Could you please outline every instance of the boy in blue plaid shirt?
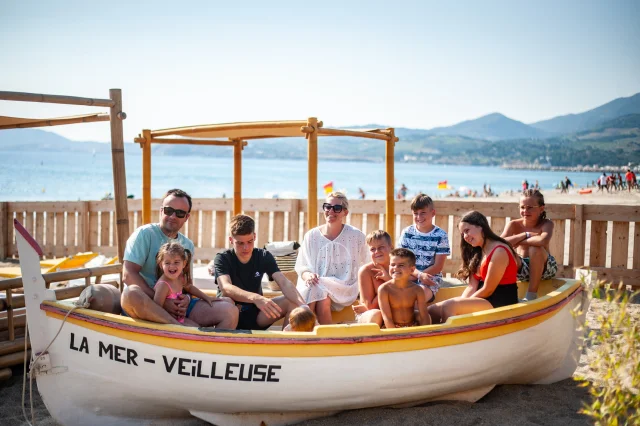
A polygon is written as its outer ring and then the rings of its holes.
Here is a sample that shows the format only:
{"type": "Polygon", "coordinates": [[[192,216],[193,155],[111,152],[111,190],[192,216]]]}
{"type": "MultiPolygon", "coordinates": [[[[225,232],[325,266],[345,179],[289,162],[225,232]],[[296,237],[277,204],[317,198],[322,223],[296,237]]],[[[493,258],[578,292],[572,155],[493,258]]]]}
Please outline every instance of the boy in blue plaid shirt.
{"type": "Polygon", "coordinates": [[[414,279],[423,286],[428,303],[434,302],[436,294],[442,282],[442,270],[447,256],[451,254],[447,232],[432,223],[436,212],[433,201],[430,197],[424,194],[418,194],[411,202],[414,223],[403,230],[398,242],[399,247],[410,249],[416,256],[416,268],[414,272],[414,279]]]}

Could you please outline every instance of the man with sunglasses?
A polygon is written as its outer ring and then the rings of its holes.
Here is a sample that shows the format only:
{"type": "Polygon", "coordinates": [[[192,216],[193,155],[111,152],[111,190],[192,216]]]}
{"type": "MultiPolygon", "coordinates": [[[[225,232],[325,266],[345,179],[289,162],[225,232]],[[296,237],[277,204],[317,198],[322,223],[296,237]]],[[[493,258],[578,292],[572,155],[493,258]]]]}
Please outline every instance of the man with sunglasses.
{"type": "Polygon", "coordinates": [[[165,324],[181,324],[175,319],[179,316],[186,316],[202,326],[214,326],[227,329],[235,329],[238,318],[238,312],[234,305],[224,300],[217,301],[212,306],[202,300],[192,299],[183,294],[179,299],[167,299],[162,307],[154,302],[154,286],[157,280],[156,273],[156,257],[160,247],[167,242],[177,242],[194,254],[194,245],[192,241],[179,232],[189,218],[192,205],[191,197],[185,192],[179,189],[172,189],[164,195],[160,212],[160,222],[141,226],[128,238],[125,249],[123,267],[123,280],[126,285],[121,298],[122,309],[127,316],[165,324]]]}

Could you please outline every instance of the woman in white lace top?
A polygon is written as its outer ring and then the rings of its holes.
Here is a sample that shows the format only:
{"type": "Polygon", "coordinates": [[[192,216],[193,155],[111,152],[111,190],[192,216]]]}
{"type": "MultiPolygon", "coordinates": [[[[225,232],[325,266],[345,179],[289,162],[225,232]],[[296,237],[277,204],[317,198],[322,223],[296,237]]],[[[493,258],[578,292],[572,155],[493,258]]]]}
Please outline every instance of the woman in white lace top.
{"type": "Polygon", "coordinates": [[[320,324],[331,324],[331,310],[338,311],[352,304],[358,296],[358,271],[360,266],[366,262],[367,256],[367,248],[365,242],[365,235],[359,230],[343,223],[348,213],[348,201],[345,195],[339,192],[329,194],[323,207],[326,224],[313,228],[306,233],[297,258],[295,269],[298,275],[297,289],[310,307],[315,313],[320,324]]]}

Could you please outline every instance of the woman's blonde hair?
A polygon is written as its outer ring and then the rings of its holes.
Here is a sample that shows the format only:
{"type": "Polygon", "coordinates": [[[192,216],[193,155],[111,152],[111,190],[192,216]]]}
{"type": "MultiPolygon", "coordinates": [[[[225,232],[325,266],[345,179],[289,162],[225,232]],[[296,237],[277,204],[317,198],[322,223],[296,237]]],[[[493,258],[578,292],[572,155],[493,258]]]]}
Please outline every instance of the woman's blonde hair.
{"type": "Polygon", "coordinates": [[[292,310],[289,316],[289,321],[292,331],[305,332],[309,332],[313,331],[316,323],[316,316],[309,308],[304,306],[300,306],[292,310]]]}
{"type": "Polygon", "coordinates": [[[333,192],[332,192],[326,196],[327,201],[330,198],[335,198],[340,199],[342,205],[344,209],[349,210],[349,203],[347,198],[345,194],[341,192],[337,191],[333,192]]]}
{"type": "Polygon", "coordinates": [[[191,252],[183,247],[179,242],[168,242],[161,246],[156,257],[156,279],[158,279],[164,274],[161,263],[166,255],[175,255],[187,262],[183,270],[184,276],[185,274],[186,283],[191,283],[191,252]]]}

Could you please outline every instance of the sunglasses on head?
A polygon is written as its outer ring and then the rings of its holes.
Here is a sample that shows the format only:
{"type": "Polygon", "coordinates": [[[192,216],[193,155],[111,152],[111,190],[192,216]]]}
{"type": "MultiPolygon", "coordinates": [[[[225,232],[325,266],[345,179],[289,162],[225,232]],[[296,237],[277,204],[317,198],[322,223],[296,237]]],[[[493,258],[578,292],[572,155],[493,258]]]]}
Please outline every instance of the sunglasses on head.
{"type": "Polygon", "coordinates": [[[168,216],[175,214],[177,218],[184,218],[187,214],[187,212],[183,210],[177,209],[175,209],[171,207],[163,207],[162,210],[165,215],[168,216]]]}
{"type": "Polygon", "coordinates": [[[332,205],[328,203],[324,203],[322,206],[324,211],[327,212],[328,212],[333,209],[333,210],[335,213],[339,213],[343,210],[343,206],[341,205],[332,205]]]}

